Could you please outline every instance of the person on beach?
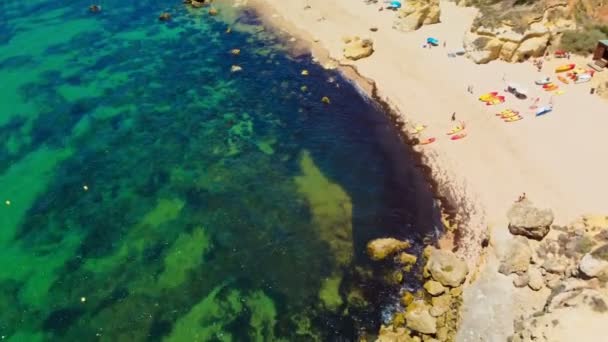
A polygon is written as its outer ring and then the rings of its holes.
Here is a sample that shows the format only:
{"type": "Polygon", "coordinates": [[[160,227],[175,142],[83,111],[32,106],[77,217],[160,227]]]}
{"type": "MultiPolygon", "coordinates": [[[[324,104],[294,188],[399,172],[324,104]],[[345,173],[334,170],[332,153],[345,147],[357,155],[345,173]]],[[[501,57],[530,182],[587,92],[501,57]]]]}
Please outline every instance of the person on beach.
{"type": "Polygon", "coordinates": [[[451,121],[456,121],[456,112],[453,112],[451,117],[451,121]]]}
{"type": "Polygon", "coordinates": [[[526,193],[524,192],[517,198],[519,199],[515,202],[521,202],[526,199],[526,193]]]}
{"type": "Polygon", "coordinates": [[[443,47],[446,48],[446,41],[443,42],[443,47]]]}

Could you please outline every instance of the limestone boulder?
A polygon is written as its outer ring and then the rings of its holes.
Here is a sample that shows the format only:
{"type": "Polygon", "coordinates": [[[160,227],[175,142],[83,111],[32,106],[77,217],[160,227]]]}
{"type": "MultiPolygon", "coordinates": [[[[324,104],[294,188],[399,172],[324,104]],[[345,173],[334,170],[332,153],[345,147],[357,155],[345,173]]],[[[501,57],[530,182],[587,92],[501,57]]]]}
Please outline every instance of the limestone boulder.
{"type": "Polygon", "coordinates": [[[506,275],[513,273],[523,273],[527,271],[529,267],[532,256],[532,250],[529,245],[528,240],[522,237],[516,237],[511,241],[509,242],[501,259],[501,263],[499,267],[499,272],[506,275]]]}
{"type": "Polygon", "coordinates": [[[464,282],[469,271],[467,264],[453,253],[449,251],[445,251],[436,249],[432,249],[426,266],[432,278],[442,284],[443,286],[456,287],[460,285],[464,282]]]}
{"type": "Polygon", "coordinates": [[[549,34],[545,34],[533,37],[523,40],[511,56],[510,61],[517,62],[522,62],[532,57],[540,57],[544,55],[546,49],[549,44],[550,36],[549,34]]]}
{"type": "Polygon", "coordinates": [[[380,238],[370,241],[367,245],[367,252],[371,259],[376,260],[382,260],[389,256],[402,251],[410,247],[410,243],[407,241],[403,241],[393,238],[380,238]]]}
{"type": "Polygon", "coordinates": [[[373,41],[370,39],[363,39],[356,37],[349,37],[345,38],[345,44],[343,50],[343,54],[345,58],[352,60],[357,60],[368,57],[372,55],[374,51],[373,46],[373,41]]]}
{"type": "Polygon", "coordinates": [[[608,244],[602,246],[590,253],[585,254],[580,261],[579,266],[580,271],[584,274],[589,277],[608,277],[608,244]]]}
{"type": "Polygon", "coordinates": [[[428,280],[423,286],[424,288],[430,295],[435,296],[439,295],[445,292],[447,290],[446,289],[442,284],[438,282],[433,280],[428,280]]]}
{"type": "Polygon", "coordinates": [[[404,32],[416,30],[425,25],[439,23],[440,19],[440,11],[439,0],[411,0],[404,3],[403,8],[398,9],[397,18],[392,27],[404,32]]]}
{"type": "Polygon", "coordinates": [[[496,59],[499,57],[502,45],[501,41],[492,37],[482,36],[477,36],[476,34],[468,32],[465,36],[463,44],[468,57],[478,64],[484,64],[496,59]]]}
{"type": "Polygon", "coordinates": [[[531,266],[528,270],[527,274],[528,278],[528,284],[529,288],[535,291],[538,291],[544,287],[544,280],[540,270],[536,267],[535,266],[531,266]]]}
{"type": "Polygon", "coordinates": [[[534,206],[530,200],[524,200],[513,204],[507,214],[509,221],[509,231],[515,235],[521,235],[533,239],[540,240],[546,236],[549,233],[551,224],[553,223],[554,217],[552,210],[548,209],[540,209],[534,206]]]}
{"type": "Polygon", "coordinates": [[[432,334],[436,333],[437,326],[437,322],[436,318],[431,315],[430,310],[431,309],[427,304],[422,301],[415,301],[408,306],[405,313],[406,325],[409,329],[425,334],[432,334]]]}
{"type": "Polygon", "coordinates": [[[435,317],[438,317],[442,315],[447,312],[450,308],[452,300],[452,297],[448,294],[447,294],[437,297],[433,297],[431,301],[432,305],[431,309],[430,310],[430,314],[435,317]]]}

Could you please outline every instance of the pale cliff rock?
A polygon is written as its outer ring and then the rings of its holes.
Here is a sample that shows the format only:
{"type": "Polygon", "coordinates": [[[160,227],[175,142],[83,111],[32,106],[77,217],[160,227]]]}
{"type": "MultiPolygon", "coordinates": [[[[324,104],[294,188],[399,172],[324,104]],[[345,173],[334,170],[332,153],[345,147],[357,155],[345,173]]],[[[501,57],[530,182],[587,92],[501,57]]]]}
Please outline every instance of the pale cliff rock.
{"type": "MultiPolygon", "coordinates": [[[[521,62],[530,58],[543,56],[548,46],[556,43],[563,31],[576,28],[575,20],[566,0],[538,2],[534,7],[512,8],[491,8],[480,11],[470,30],[466,33],[463,44],[468,57],[476,63],[481,64],[497,59],[513,62],[521,62]]],[[[466,4],[466,1],[460,1],[459,4],[466,4]]]]}
{"type": "Polygon", "coordinates": [[[394,28],[403,31],[412,31],[417,29],[424,25],[434,24],[440,22],[440,9],[439,0],[412,0],[405,2],[402,8],[398,10],[397,17],[393,25],[394,28]]]}
{"type": "Polygon", "coordinates": [[[370,39],[362,39],[356,36],[354,37],[348,37],[344,38],[344,43],[343,54],[345,58],[352,60],[357,60],[368,57],[372,55],[374,51],[373,46],[373,41],[370,39]]]}

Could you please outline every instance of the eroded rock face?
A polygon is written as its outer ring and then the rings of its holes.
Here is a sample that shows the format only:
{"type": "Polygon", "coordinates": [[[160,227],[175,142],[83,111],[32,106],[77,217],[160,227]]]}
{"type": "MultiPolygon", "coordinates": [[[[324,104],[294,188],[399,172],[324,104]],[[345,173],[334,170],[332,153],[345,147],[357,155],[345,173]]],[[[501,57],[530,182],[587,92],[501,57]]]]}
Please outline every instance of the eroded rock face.
{"type": "Polygon", "coordinates": [[[397,17],[393,25],[393,28],[403,31],[412,31],[417,29],[424,25],[434,24],[440,22],[440,9],[439,0],[408,0],[401,9],[398,10],[397,17]]]}
{"type": "Polygon", "coordinates": [[[404,250],[410,247],[410,243],[408,241],[404,241],[398,240],[394,238],[381,238],[370,241],[367,246],[367,251],[369,256],[374,260],[382,260],[391,255],[404,250]]]}
{"type": "Polygon", "coordinates": [[[533,239],[540,240],[547,235],[553,222],[554,216],[552,210],[548,209],[539,209],[533,206],[532,202],[528,200],[524,200],[514,204],[508,212],[507,216],[509,220],[509,231],[515,235],[522,235],[533,239]]]}
{"type": "Polygon", "coordinates": [[[607,244],[600,247],[594,251],[583,256],[579,264],[579,268],[582,273],[589,277],[595,277],[608,278],[608,244],[607,244]]]}
{"type": "MultiPolygon", "coordinates": [[[[499,2],[488,10],[480,12],[473,25],[464,38],[464,47],[468,57],[476,63],[481,64],[497,59],[501,59],[510,62],[521,62],[530,58],[543,56],[548,46],[556,43],[563,31],[576,28],[575,22],[566,0],[558,0],[556,1],[539,1],[533,7],[511,8],[501,8],[501,3],[499,2]]],[[[466,4],[466,0],[460,2],[466,4]]]]}
{"type": "Polygon", "coordinates": [[[343,53],[345,58],[352,60],[357,60],[368,57],[374,53],[373,45],[373,41],[370,39],[362,39],[356,36],[354,37],[348,37],[344,38],[345,45],[343,49],[343,53]]]}
{"type": "Polygon", "coordinates": [[[432,249],[426,266],[433,279],[445,286],[456,287],[463,283],[469,271],[467,264],[453,253],[448,251],[432,249]]]}

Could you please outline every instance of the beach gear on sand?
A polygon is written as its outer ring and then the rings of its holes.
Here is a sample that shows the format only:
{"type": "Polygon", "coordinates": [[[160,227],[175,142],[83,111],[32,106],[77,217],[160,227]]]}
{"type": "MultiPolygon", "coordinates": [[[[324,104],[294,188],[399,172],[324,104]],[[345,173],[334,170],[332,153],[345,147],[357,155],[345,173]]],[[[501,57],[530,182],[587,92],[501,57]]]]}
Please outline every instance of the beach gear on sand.
{"type": "Polygon", "coordinates": [[[486,103],[487,106],[500,104],[501,103],[505,102],[505,97],[503,96],[497,96],[488,101],[486,103]]]}
{"type": "Polygon", "coordinates": [[[545,92],[546,91],[553,91],[558,89],[559,88],[558,86],[554,84],[551,84],[544,87],[545,92]]]}
{"type": "Polygon", "coordinates": [[[576,80],[574,82],[577,84],[588,82],[591,80],[592,76],[591,74],[587,73],[582,73],[584,74],[579,74],[576,76],[576,80]]]}
{"type": "Polygon", "coordinates": [[[504,119],[504,122],[515,122],[523,119],[523,117],[518,115],[514,116],[504,119]]]}
{"type": "Polygon", "coordinates": [[[564,64],[566,65],[562,65],[556,68],[555,71],[557,73],[568,71],[574,69],[576,65],[574,64],[564,64]]]}
{"type": "Polygon", "coordinates": [[[552,107],[550,106],[542,106],[544,107],[540,107],[536,112],[536,116],[540,116],[550,112],[552,111],[552,107]]]}
{"type": "Polygon", "coordinates": [[[457,134],[451,136],[451,140],[459,140],[464,138],[468,135],[464,132],[457,134]]]}
{"type": "Polygon", "coordinates": [[[420,140],[418,144],[421,145],[422,145],[430,144],[436,141],[436,138],[432,137],[422,140],[420,140]]]}
{"type": "Polygon", "coordinates": [[[535,84],[539,85],[543,85],[551,83],[550,78],[548,77],[546,77],[535,81],[535,84]]]}
{"type": "Polygon", "coordinates": [[[439,43],[438,39],[432,37],[428,37],[426,41],[428,42],[426,43],[432,45],[437,46],[439,43]]]}
{"type": "Polygon", "coordinates": [[[498,92],[492,92],[484,94],[479,97],[479,100],[483,102],[486,102],[490,100],[498,95],[498,92]]]}
{"type": "Polygon", "coordinates": [[[412,129],[411,134],[417,134],[423,131],[427,126],[425,125],[418,125],[416,126],[415,126],[413,130],[412,129]]]}
{"type": "Polygon", "coordinates": [[[401,8],[402,5],[400,1],[391,1],[389,5],[390,8],[398,9],[401,8]]]}
{"type": "Polygon", "coordinates": [[[511,113],[506,113],[501,115],[500,118],[502,119],[506,119],[517,116],[520,114],[517,112],[509,112],[511,113]]]}
{"type": "Polygon", "coordinates": [[[445,134],[449,135],[452,135],[461,131],[465,129],[464,125],[459,125],[455,127],[445,134]]]}

